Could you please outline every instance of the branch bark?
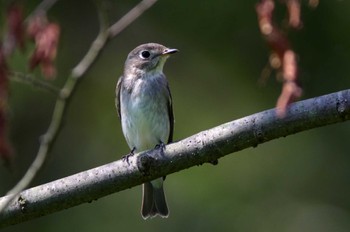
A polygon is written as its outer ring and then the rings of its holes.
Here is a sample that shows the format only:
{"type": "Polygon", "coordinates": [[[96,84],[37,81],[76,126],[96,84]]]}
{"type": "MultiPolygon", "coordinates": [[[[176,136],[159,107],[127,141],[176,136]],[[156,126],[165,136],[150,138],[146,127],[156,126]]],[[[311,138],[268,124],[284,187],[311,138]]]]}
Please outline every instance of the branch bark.
{"type": "MultiPolygon", "coordinates": [[[[147,181],[207,162],[214,163],[220,158],[228,154],[250,147],[255,147],[259,144],[275,139],[310,129],[350,120],[350,89],[302,101],[292,104],[288,109],[285,118],[279,118],[276,114],[276,109],[271,109],[220,125],[212,129],[206,130],[177,142],[167,145],[164,150],[156,149],[139,153],[126,160],[120,160],[61,179],[23,191],[0,215],[0,228],[15,224],[81,204],[92,201],[107,195],[133,187],[147,181]]],[[[0,206],[4,203],[10,196],[0,197],[0,206]]]]}

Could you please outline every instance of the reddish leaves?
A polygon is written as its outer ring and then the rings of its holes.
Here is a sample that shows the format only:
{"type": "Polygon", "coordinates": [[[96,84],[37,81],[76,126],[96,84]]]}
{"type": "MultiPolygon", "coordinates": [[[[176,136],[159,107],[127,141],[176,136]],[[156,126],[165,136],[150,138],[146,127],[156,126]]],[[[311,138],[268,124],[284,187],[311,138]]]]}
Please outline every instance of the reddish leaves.
{"type": "Polygon", "coordinates": [[[294,28],[298,28],[301,26],[300,13],[300,4],[299,0],[286,0],[286,2],[288,9],[289,17],[288,22],[289,20],[289,25],[294,28]]]}
{"type": "Polygon", "coordinates": [[[7,30],[4,36],[4,42],[1,44],[0,42],[0,157],[6,165],[10,165],[13,156],[12,149],[8,141],[7,134],[7,110],[8,88],[8,68],[6,60],[6,57],[10,55],[14,50],[18,46],[23,49],[24,48],[23,19],[22,9],[19,5],[11,5],[7,11],[6,17],[7,21],[7,30]]]}
{"type": "Polygon", "coordinates": [[[286,112],[286,107],[291,103],[298,99],[302,94],[302,90],[300,86],[298,85],[297,80],[297,72],[296,55],[292,50],[288,50],[284,53],[283,62],[283,66],[282,70],[283,74],[284,82],[281,95],[279,97],[277,103],[277,115],[281,117],[284,117],[286,112]]]}
{"type": "MultiPolygon", "coordinates": [[[[6,164],[10,164],[12,157],[12,149],[9,143],[6,135],[7,127],[7,119],[6,115],[7,111],[8,85],[8,76],[9,70],[6,60],[18,46],[22,50],[24,49],[25,39],[25,29],[23,12],[22,7],[18,4],[11,4],[8,9],[6,15],[6,22],[7,24],[2,43],[0,40],[0,157],[6,164]]],[[[54,60],[56,56],[60,29],[57,24],[48,22],[47,18],[43,14],[34,16],[29,21],[27,27],[27,33],[30,39],[33,39],[35,43],[35,49],[29,61],[29,65],[32,70],[39,65],[44,76],[48,78],[53,78],[56,74],[56,70],[54,64],[54,60]]]]}
{"type": "Polygon", "coordinates": [[[8,79],[7,72],[8,70],[5,58],[4,51],[4,50],[0,44],[0,157],[7,165],[10,164],[10,163],[12,156],[11,148],[8,141],[6,134],[6,115],[7,108],[8,86],[8,79]]]}
{"type": "Polygon", "coordinates": [[[54,61],[56,57],[57,51],[58,39],[59,41],[60,27],[55,23],[48,23],[46,17],[41,15],[38,15],[30,20],[27,31],[28,35],[35,41],[36,47],[34,52],[30,60],[30,68],[33,69],[37,66],[40,65],[43,75],[48,78],[54,78],[56,74],[56,70],[54,65],[54,61]]]}
{"type": "Polygon", "coordinates": [[[24,41],[23,12],[22,7],[18,5],[12,4],[9,8],[7,12],[7,30],[8,28],[5,38],[3,48],[5,56],[10,55],[16,47],[17,46],[19,46],[23,51],[24,47],[24,41]]]}
{"type": "MultiPolygon", "coordinates": [[[[277,101],[277,116],[283,117],[289,104],[301,96],[302,90],[298,83],[298,69],[296,57],[296,54],[291,47],[288,38],[282,30],[273,22],[273,13],[275,5],[274,0],[261,0],[256,6],[256,10],[259,24],[259,28],[271,50],[270,63],[271,67],[277,70],[283,77],[283,85],[282,92],[277,101]]],[[[300,0],[285,0],[288,10],[288,22],[290,27],[295,28],[301,28],[300,11],[300,0]]]]}
{"type": "Polygon", "coordinates": [[[6,134],[6,119],[3,111],[0,108],[0,157],[6,166],[11,166],[13,155],[12,148],[9,143],[6,134]]]}

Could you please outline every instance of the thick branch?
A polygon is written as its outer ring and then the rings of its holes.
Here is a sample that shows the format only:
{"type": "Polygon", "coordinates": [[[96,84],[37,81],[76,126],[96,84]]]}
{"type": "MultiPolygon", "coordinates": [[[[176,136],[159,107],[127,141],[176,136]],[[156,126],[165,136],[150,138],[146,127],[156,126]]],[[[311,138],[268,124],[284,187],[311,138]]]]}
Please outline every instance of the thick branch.
{"type": "MultiPolygon", "coordinates": [[[[251,147],[255,147],[264,142],[314,128],[345,121],[350,119],[350,89],[298,102],[291,105],[284,118],[277,117],[275,109],[265,111],[233,121],[199,133],[177,142],[167,145],[163,153],[158,149],[140,153],[129,158],[128,163],[124,160],[120,160],[86,171],[39,186],[23,191],[16,200],[11,203],[0,216],[0,228],[25,221],[84,203],[92,201],[112,193],[124,190],[150,180],[163,176],[194,166],[208,162],[212,163],[227,154],[251,147]]],[[[4,203],[9,196],[0,198],[0,206],[4,203]]]]}

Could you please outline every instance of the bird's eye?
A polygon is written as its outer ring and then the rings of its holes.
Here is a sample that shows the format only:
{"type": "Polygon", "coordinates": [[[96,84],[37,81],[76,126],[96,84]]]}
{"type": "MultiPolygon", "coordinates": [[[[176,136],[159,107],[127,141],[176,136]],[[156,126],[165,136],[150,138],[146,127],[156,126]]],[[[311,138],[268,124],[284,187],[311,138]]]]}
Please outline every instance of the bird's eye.
{"type": "Polygon", "coordinates": [[[145,50],[140,53],[140,58],[145,59],[149,58],[151,54],[150,53],[149,51],[145,50]]]}

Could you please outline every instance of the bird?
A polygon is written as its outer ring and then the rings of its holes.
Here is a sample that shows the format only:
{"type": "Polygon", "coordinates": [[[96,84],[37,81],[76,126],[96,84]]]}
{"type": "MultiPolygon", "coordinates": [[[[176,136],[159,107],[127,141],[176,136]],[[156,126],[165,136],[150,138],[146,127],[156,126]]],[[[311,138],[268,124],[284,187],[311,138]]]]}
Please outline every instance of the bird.
{"type": "MultiPolygon", "coordinates": [[[[116,88],[116,107],[121,123],[123,133],[130,150],[130,156],[137,152],[153,149],[157,147],[164,148],[165,144],[171,143],[173,139],[174,123],[173,106],[172,97],[167,79],[163,72],[164,65],[168,57],[179,50],[174,48],[169,48],[157,43],[147,43],[138,46],[129,53],[125,62],[123,74],[118,80],[116,88]]],[[[169,215],[169,211],[163,187],[163,182],[165,177],[142,184],[142,197],[141,214],[144,219],[152,218],[158,216],[166,219],[169,215]]]]}

